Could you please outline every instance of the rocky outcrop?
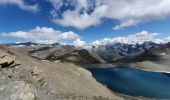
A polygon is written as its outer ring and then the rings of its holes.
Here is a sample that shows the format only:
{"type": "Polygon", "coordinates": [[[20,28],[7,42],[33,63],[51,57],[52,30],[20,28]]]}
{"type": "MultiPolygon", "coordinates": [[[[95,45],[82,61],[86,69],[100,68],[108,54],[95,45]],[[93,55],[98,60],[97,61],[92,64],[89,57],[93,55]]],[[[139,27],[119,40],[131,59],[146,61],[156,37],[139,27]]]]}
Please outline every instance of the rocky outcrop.
{"type": "Polygon", "coordinates": [[[10,55],[10,54],[3,50],[0,50],[0,67],[3,68],[9,67],[13,67],[20,64],[19,60],[14,56],[10,55]]]}

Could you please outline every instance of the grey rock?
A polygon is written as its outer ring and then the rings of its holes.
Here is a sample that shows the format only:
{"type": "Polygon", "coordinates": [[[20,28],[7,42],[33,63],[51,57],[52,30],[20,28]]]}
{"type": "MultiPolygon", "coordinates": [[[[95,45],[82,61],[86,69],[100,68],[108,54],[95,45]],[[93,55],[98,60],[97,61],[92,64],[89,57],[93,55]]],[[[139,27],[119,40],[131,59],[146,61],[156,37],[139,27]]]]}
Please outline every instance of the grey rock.
{"type": "Polygon", "coordinates": [[[12,67],[13,67],[20,64],[20,62],[15,56],[11,55],[4,51],[0,50],[0,64],[1,68],[12,67]]]}
{"type": "Polygon", "coordinates": [[[4,83],[5,84],[1,84],[0,89],[0,100],[35,100],[35,91],[31,86],[31,85],[22,81],[13,81],[15,82],[10,82],[6,84],[4,83]]]}

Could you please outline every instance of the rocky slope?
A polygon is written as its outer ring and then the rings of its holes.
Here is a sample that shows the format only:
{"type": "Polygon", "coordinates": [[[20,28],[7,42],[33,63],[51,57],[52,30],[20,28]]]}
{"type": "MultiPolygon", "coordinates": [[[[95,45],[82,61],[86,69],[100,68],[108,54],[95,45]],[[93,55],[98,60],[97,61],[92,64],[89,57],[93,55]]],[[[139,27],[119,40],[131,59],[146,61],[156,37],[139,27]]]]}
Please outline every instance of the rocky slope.
{"type": "Polygon", "coordinates": [[[170,43],[168,43],[163,45],[162,45],[158,47],[154,47],[147,50],[143,53],[133,58],[129,59],[123,59],[122,61],[120,60],[119,62],[125,62],[127,65],[127,62],[130,66],[140,69],[151,71],[163,72],[170,73],[170,43]]]}
{"type": "Polygon", "coordinates": [[[61,55],[59,55],[53,54],[47,57],[46,59],[50,61],[59,61],[57,60],[63,61],[72,62],[80,64],[101,64],[106,62],[94,53],[93,54],[88,52],[87,50],[83,49],[80,50],[75,50],[65,54],[61,55]]]}
{"type": "Polygon", "coordinates": [[[110,63],[112,63],[119,60],[132,58],[138,55],[139,55],[147,50],[152,47],[156,47],[159,46],[159,45],[153,42],[148,41],[146,42],[145,42],[141,44],[138,43],[134,44],[128,44],[120,43],[116,43],[112,45],[108,45],[94,46],[93,47],[89,49],[89,51],[94,52],[101,57],[101,58],[110,63]]]}
{"type": "Polygon", "coordinates": [[[0,99],[5,100],[99,100],[110,100],[108,99],[117,100],[123,100],[124,98],[115,94],[99,83],[93,78],[90,72],[72,63],[51,62],[41,61],[28,56],[25,54],[17,52],[19,51],[10,50],[1,46],[0,49],[0,99]]]}
{"type": "Polygon", "coordinates": [[[165,56],[169,54],[170,47],[170,43],[165,44],[163,46],[163,44],[159,46],[154,47],[154,46],[148,49],[147,49],[142,53],[138,55],[132,57],[126,58],[124,58],[117,61],[124,62],[129,62],[127,63],[131,62],[135,62],[148,61],[158,61],[166,59],[165,56]]]}

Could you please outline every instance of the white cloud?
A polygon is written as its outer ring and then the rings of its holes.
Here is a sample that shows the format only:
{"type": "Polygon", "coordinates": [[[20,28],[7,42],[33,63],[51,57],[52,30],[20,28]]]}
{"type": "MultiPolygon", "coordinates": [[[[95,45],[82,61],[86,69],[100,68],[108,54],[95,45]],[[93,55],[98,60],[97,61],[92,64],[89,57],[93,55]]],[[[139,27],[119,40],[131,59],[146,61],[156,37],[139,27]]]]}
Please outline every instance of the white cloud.
{"type": "Polygon", "coordinates": [[[162,40],[165,44],[166,43],[170,42],[170,36],[162,40]]]}
{"type": "Polygon", "coordinates": [[[65,26],[70,26],[75,27],[81,29],[88,28],[86,27],[97,25],[101,23],[103,18],[118,20],[120,23],[112,28],[115,29],[119,29],[130,26],[136,25],[142,23],[148,22],[154,20],[159,20],[165,18],[170,15],[170,8],[169,10],[170,4],[170,0],[63,0],[47,0],[51,2],[54,7],[53,13],[54,12],[58,13],[59,11],[62,17],[63,18],[58,18],[58,16],[53,16],[53,21],[57,24],[59,24],[65,26]],[[60,12],[60,10],[63,6],[67,7],[69,8],[63,12],[60,12]],[[72,6],[76,9],[72,9],[72,7],[67,6],[72,6]],[[91,10],[90,14],[89,10],[91,10]]]}
{"type": "Polygon", "coordinates": [[[117,43],[122,43],[133,44],[139,42],[137,43],[142,43],[146,41],[151,41],[157,43],[165,43],[170,42],[170,37],[164,38],[159,38],[157,37],[161,35],[157,33],[151,33],[147,31],[142,31],[142,32],[127,36],[128,37],[123,37],[109,38],[105,38],[101,40],[97,40],[92,42],[92,45],[107,45],[117,43]]]}
{"type": "Polygon", "coordinates": [[[84,46],[85,45],[85,41],[83,41],[79,39],[78,39],[74,41],[74,45],[77,46],[84,46]]]}
{"type": "Polygon", "coordinates": [[[8,4],[13,5],[15,5],[19,7],[21,9],[29,11],[36,12],[38,11],[38,5],[39,4],[29,5],[24,2],[24,0],[0,0],[0,5],[10,5],[8,4]]]}
{"type": "Polygon", "coordinates": [[[63,26],[73,26],[77,28],[82,29],[86,28],[92,25],[96,25],[100,23],[100,19],[98,19],[89,15],[86,13],[82,14],[78,14],[77,11],[73,11],[75,12],[68,10],[70,11],[66,11],[63,15],[63,19],[53,19],[53,23],[54,22],[63,26]]]}
{"type": "Polygon", "coordinates": [[[1,33],[0,36],[2,38],[14,38],[18,40],[19,41],[23,42],[27,42],[30,41],[28,42],[42,43],[49,44],[58,42],[67,41],[73,40],[73,41],[80,38],[79,35],[71,31],[67,32],[63,32],[54,30],[53,28],[41,27],[37,27],[34,29],[32,29],[28,31],[20,31],[8,33],[1,33]]]}

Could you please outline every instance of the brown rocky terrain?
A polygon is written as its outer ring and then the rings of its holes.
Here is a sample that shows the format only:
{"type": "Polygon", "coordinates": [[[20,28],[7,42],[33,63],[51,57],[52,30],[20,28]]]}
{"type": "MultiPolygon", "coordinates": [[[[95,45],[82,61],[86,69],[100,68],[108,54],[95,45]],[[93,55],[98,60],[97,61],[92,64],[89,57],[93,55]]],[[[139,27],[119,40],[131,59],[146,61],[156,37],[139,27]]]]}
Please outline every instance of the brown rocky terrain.
{"type": "Polygon", "coordinates": [[[5,100],[110,100],[121,100],[125,99],[121,96],[108,90],[107,88],[96,81],[92,76],[90,72],[85,69],[78,66],[72,63],[52,62],[43,61],[30,57],[27,55],[14,50],[10,50],[1,46],[0,49],[0,99],[5,100]]]}

